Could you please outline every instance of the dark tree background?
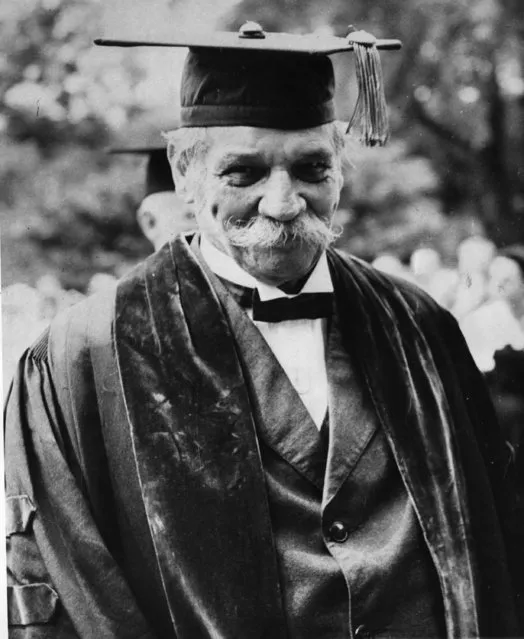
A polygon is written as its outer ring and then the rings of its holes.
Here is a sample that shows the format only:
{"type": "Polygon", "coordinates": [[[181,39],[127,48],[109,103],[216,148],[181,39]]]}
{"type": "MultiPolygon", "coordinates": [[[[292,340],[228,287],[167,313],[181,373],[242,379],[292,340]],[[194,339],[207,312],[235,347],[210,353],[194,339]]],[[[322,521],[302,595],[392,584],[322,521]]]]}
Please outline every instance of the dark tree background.
{"type": "MultiPolygon", "coordinates": [[[[484,232],[500,246],[524,239],[524,185],[521,174],[524,163],[524,16],[520,0],[330,0],[266,0],[216,1],[165,0],[176,27],[214,27],[217,5],[223,9],[219,27],[237,29],[246,19],[259,21],[266,30],[345,34],[349,23],[383,37],[399,37],[403,42],[403,51],[383,56],[392,126],[392,140],[387,150],[358,151],[354,170],[348,174],[338,219],[344,228],[341,245],[369,259],[382,251],[392,251],[405,258],[419,245],[430,244],[439,248],[446,259],[452,260],[457,243],[472,232],[484,232]]],[[[100,34],[104,3],[93,0],[7,0],[0,5],[0,139],[3,147],[0,159],[0,222],[2,229],[2,278],[5,285],[17,281],[33,282],[43,271],[58,274],[64,285],[82,288],[96,270],[117,273],[150,250],[139,234],[133,215],[140,196],[139,177],[143,167],[133,160],[113,162],[104,151],[118,129],[140,116],[143,109],[135,90],[144,72],[136,57],[93,50],[92,38],[100,34]]],[[[336,57],[337,72],[348,63],[336,57]]],[[[127,3],[130,15],[138,3],[127,3]]]]}

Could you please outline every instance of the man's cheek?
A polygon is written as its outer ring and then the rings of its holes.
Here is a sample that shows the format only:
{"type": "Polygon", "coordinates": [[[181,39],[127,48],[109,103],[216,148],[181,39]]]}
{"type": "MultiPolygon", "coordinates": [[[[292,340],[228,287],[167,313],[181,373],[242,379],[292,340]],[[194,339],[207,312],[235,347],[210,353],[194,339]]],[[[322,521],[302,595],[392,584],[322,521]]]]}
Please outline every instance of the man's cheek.
{"type": "Polygon", "coordinates": [[[310,198],[309,202],[315,214],[323,218],[331,217],[337,208],[339,201],[339,191],[332,188],[329,192],[321,194],[314,198],[310,198]]]}
{"type": "Polygon", "coordinates": [[[253,213],[257,211],[257,201],[253,198],[240,193],[238,191],[222,193],[222,197],[217,198],[213,201],[212,210],[213,214],[217,220],[225,222],[229,220],[244,219],[250,217],[253,213]]]}

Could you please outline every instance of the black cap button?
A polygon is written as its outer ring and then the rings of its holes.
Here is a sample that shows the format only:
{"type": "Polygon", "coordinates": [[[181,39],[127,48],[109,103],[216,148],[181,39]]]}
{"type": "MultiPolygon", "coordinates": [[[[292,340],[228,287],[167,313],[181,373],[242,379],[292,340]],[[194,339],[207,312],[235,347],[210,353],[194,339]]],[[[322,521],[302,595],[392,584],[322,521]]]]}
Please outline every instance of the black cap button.
{"type": "Polygon", "coordinates": [[[255,22],[248,21],[241,26],[239,30],[239,38],[260,39],[265,39],[266,35],[261,25],[255,22]]]}
{"type": "Polygon", "coordinates": [[[330,525],[328,533],[331,540],[338,543],[342,543],[346,541],[349,536],[349,532],[346,527],[344,523],[339,521],[335,521],[330,525]]]}
{"type": "Polygon", "coordinates": [[[360,639],[371,639],[373,635],[372,634],[364,625],[359,625],[354,632],[354,637],[360,639]]]}

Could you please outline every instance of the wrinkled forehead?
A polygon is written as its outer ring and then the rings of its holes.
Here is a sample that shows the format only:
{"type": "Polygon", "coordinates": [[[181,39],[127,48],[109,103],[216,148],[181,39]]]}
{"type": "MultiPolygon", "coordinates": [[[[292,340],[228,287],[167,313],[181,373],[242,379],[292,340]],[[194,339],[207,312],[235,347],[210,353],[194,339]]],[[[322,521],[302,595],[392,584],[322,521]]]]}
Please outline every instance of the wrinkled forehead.
{"type": "Polygon", "coordinates": [[[209,149],[208,153],[212,160],[217,160],[224,156],[249,155],[279,158],[284,157],[292,158],[305,154],[311,155],[317,153],[327,155],[336,155],[337,150],[335,141],[334,124],[328,124],[312,128],[289,131],[256,127],[216,127],[208,129],[209,149]]]}

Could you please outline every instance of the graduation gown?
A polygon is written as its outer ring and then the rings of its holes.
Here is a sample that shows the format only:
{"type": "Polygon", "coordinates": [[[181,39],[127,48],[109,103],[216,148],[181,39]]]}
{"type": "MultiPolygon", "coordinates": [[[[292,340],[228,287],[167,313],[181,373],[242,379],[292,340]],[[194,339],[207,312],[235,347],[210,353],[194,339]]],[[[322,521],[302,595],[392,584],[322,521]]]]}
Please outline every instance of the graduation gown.
{"type": "MultiPolygon", "coordinates": [[[[233,331],[207,275],[183,238],[176,238],[120,282],[114,297],[87,300],[56,320],[46,335],[24,356],[8,399],[6,418],[7,531],[9,543],[9,600],[14,637],[282,637],[287,636],[264,473],[251,401],[237,353],[233,331]]],[[[518,636],[517,616],[522,544],[515,544],[506,450],[502,445],[485,389],[453,319],[416,288],[386,277],[358,261],[329,252],[329,263],[339,307],[344,346],[359,364],[375,410],[416,513],[440,580],[448,637],[518,636]]]]}

